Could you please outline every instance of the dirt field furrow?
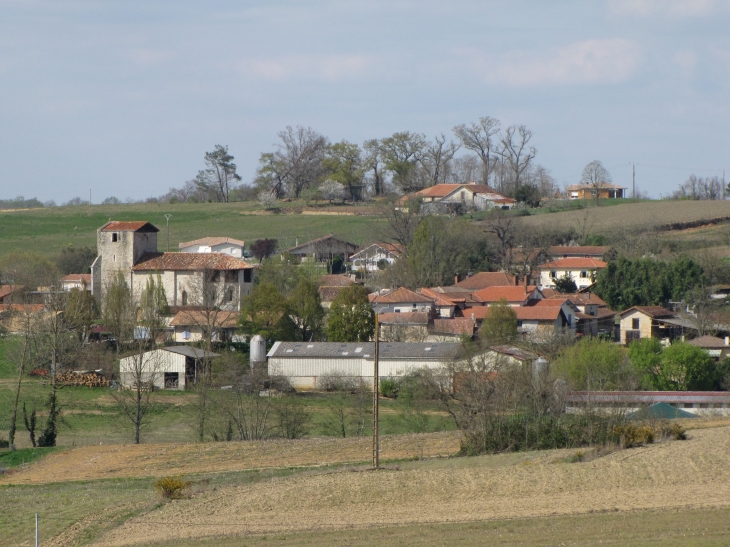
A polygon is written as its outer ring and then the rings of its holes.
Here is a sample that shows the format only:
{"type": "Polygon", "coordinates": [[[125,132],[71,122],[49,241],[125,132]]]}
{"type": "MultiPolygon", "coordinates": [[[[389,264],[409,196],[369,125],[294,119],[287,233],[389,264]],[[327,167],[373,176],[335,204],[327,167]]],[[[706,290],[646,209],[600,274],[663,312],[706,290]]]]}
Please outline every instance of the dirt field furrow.
{"type": "MultiPolygon", "coordinates": [[[[328,438],[290,441],[282,440],[247,442],[191,444],[159,444],[86,446],[52,454],[41,461],[0,477],[0,484],[33,484],[113,478],[140,477],[156,477],[170,475],[225,472],[276,467],[305,467],[369,461],[372,455],[372,441],[370,436],[346,439],[328,438]]],[[[416,435],[384,436],[381,440],[381,458],[388,459],[447,456],[459,451],[459,433],[448,432],[416,435]]]]}
{"type": "Polygon", "coordinates": [[[429,466],[428,462],[400,471],[333,473],[322,475],[302,475],[205,493],[188,500],[175,501],[143,517],[135,518],[103,537],[97,544],[112,547],[230,534],[271,533],[415,523],[452,522],[644,509],[663,509],[693,506],[724,506],[730,504],[730,428],[694,431],[689,441],[675,441],[619,452],[585,463],[565,463],[563,459],[571,451],[551,451],[531,454],[524,460],[504,465],[494,465],[496,457],[473,458],[463,464],[429,466]]]}

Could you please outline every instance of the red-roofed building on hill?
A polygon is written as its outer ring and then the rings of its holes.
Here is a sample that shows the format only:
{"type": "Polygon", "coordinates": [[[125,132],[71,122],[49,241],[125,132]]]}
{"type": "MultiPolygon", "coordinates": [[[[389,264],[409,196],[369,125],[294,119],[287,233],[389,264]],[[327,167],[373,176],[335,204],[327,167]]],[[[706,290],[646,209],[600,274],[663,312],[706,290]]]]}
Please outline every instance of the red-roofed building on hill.
{"type": "Polygon", "coordinates": [[[592,258],[562,258],[540,265],[539,268],[541,273],[540,278],[540,286],[548,288],[555,288],[555,283],[558,279],[567,277],[572,279],[579,290],[594,284],[598,271],[608,266],[606,262],[592,258]]]}
{"type": "Polygon", "coordinates": [[[508,305],[513,307],[530,305],[534,301],[542,299],[542,295],[536,286],[492,286],[474,292],[473,296],[486,305],[505,300],[508,305]]]}
{"type": "Polygon", "coordinates": [[[373,307],[377,313],[398,313],[421,312],[431,313],[435,307],[435,299],[415,292],[403,287],[384,294],[377,294],[371,297],[371,302],[373,307]]]}
{"type": "Polygon", "coordinates": [[[502,271],[503,272],[479,272],[459,282],[455,283],[454,287],[475,291],[489,287],[498,286],[513,286],[519,284],[514,276],[502,271]]]}
{"type": "Polygon", "coordinates": [[[510,209],[515,205],[516,201],[500,194],[488,186],[471,182],[466,184],[438,184],[402,197],[398,203],[402,205],[413,199],[420,199],[426,208],[446,209],[461,207],[467,210],[485,210],[494,208],[505,209],[510,209]]]}
{"type": "Polygon", "coordinates": [[[239,311],[242,297],[250,292],[253,282],[253,272],[257,265],[251,264],[227,254],[214,252],[196,253],[160,253],[157,249],[157,228],[148,222],[141,221],[129,222],[110,221],[97,230],[97,248],[99,254],[92,265],[91,283],[92,293],[97,299],[103,299],[108,288],[120,272],[131,290],[134,300],[139,299],[148,282],[158,279],[163,283],[169,306],[202,306],[207,299],[208,304],[228,311],[239,311]]]}

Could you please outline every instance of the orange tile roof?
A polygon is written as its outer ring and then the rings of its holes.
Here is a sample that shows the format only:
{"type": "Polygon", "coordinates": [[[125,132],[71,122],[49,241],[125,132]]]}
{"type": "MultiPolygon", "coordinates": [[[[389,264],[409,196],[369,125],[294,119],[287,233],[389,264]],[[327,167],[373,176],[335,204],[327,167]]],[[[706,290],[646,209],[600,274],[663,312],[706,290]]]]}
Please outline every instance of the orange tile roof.
{"type": "Polygon", "coordinates": [[[434,298],[430,298],[410,290],[404,287],[402,287],[384,295],[376,295],[371,301],[378,304],[393,303],[403,303],[418,302],[425,303],[434,302],[434,298]]]}
{"type": "Polygon", "coordinates": [[[491,286],[472,293],[476,298],[483,302],[497,302],[503,298],[508,302],[521,302],[527,299],[536,288],[535,286],[491,286]]]}
{"type": "Polygon", "coordinates": [[[579,269],[583,268],[590,269],[596,269],[605,268],[608,264],[605,262],[600,260],[589,258],[563,258],[546,263],[539,266],[540,268],[549,269],[579,269]]]}
{"type": "Polygon", "coordinates": [[[474,332],[474,321],[469,318],[449,318],[451,319],[442,318],[440,319],[434,319],[433,324],[433,331],[436,333],[452,334],[473,336],[474,332]]]}
{"type": "Polygon", "coordinates": [[[134,231],[159,232],[159,229],[147,221],[110,221],[99,230],[106,232],[134,231]]]}
{"type": "Polygon", "coordinates": [[[164,271],[168,270],[189,271],[216,270],[240,270],[258,267],[224,253],[145,253],[133,267],[132,271],[164,271]]]}
{"type": "Polygon", "coordinates": [[[455,284],[454,286],[474,291],[494,286],[514,286],[514,276],[510,275],[505,272],[479,272],[455,284]]]}
{"type": "Polygon", "coordinates": [[[1,285],[0,288],[0,298],[4,298],[21,289],[22,289],[22,286],[16,285],[1,285]]]}
{"type": "Polygon", "coordinates": [[[384,313],[378,314],[378,321],[382,324],[429,324],[429,317],[427,312],[408,312],[398,313],[390,312],[388,313],[384,313]]]}
{"type": "Polygon", "coordinates": [[[464,317],[468,318],[472,318],[475,320],[481,320],[490,314],[490,310],[489,306],[475,306],[463,310],[464,317]]]}
{"type": "Polygon", "coordinates": [[[531,306],[527,307],[516,307],[511,309],[513,309],[518,320],[533,320],[542,321],[540,320],[554,321],[559,317],[562,307],[560,306],[531,306]]]}
{"type": "Polygon", "coordinates": [[[228,243],[234,244],[242,247],[246,246],[244,241],[228,237],[214,237],[206,237],[198,239],[191,241],[179,243],[178,247],[181,249],[187,247],[195,245],[204,245],[213,246],[228,243]]]}
{"type": "Polygon", "coordinates": [[[213,312],[209,314],[204,311],[196,310],[190,310],[188,311],[181,311],[177,313],[170,323],[171,326],[203,326],[209,323],[215,328],[234,328],[238,326],[239,313],[230,311],[221,311],[213,312]]]}
{"type": "Polygon", "coordinates": [[[62,281],[69,282],[81,282],[89,284],[91,283],[91,274],[69,274],[62,279],[62,281]]]}

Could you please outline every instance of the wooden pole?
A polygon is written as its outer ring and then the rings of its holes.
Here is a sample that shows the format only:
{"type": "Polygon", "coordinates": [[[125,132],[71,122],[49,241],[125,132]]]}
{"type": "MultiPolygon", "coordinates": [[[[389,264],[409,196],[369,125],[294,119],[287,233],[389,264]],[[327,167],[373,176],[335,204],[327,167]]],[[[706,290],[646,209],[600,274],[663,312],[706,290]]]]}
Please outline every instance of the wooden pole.
{"type": "Polygon", "coordinates": [[[373,469],[379,469],[379,314],[375,313],[375,344],[374,363],[373,386],[373,469]]]}

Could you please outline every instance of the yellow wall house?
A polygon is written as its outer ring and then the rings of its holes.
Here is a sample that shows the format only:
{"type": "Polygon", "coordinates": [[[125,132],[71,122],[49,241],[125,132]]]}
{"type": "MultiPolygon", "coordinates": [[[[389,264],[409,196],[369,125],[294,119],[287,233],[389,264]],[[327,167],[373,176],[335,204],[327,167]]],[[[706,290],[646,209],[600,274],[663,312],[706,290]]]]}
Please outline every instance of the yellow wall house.
{"type": "Polygon", "coordinates": [[[659,320],[675,317],[673,312],[659,306],[636,306],[626,310],[620,314],[620,340],[622,344],[628,345],[634,340],[641,338],[657,338],[661,340],[670,340],[674,338],[674,327],[667,327],[659,320]]]}

